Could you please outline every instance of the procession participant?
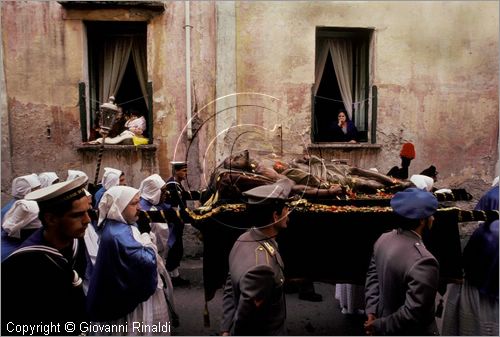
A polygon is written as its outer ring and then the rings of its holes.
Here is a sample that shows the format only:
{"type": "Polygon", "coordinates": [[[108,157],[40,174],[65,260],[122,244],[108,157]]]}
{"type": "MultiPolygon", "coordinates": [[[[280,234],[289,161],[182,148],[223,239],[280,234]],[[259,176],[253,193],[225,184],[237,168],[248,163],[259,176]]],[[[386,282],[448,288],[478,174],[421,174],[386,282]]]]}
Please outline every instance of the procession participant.
{"type": "MultiPolygon", "coordinates": [[[[499,220],[481,223],[469,239],[463,251],[464,273],[464,282],[460,284],[449,284],[448,293],[443,322],[443,335],[457,335],[498,336],[499,332],[499,220]]],[[[499,189],[497,184],[483,195],[474,210],[498,210],[499,204],[499,189]]]]}
{"type": "Polygon", "coordinates": [[[401,163],[401,168],[394,166],[390,169],[387,175],[398,179],[408,179],[409,173],[409,167],[412,160],[416,158],[416,154],[413,143],[403,143],[400,153],[401,163]]]}
{"type": "Polygon", "coordinates": [[[137,215],[139,208],[139,190],[126,186],[114,186],[105,192],[99,205],[99,217],[98,226],[101,230],[99,248],[89,287],[87,301],[88,314],[92,320],[106,325],[127,326],[126,331],[119,331],[123,334],[149,335],[157,333],[164,334],[171,331],[154,331],[134,329],[134,322],[140,322],[145,326],[151,326],[155,324],[164,324],[169,321],[169,317],[162,279],[158,276],[157,251],[150,234],[146,233],[141,234],[136,226],[137,215]]]}
{"type": "Polygon", "coordinates": [[[176,215],[171,206],[165,203],[165,198],[166,182],[157,174],[153,174],[143,180],[140,185],[140,194],[139,209],[143,211],[159,211],[168,212],[169,214],[162,213],[164,217],[165,222],[150,222],[151,230],[155,235],[159,254],[165,261],[168,251],[169,226],[167,217],[174,215],[176,215]]]}
{"type": "Polygon", "coordinates": [[[12,189],[11,193],[13,197],[1,210],[1,214],[2,220],[5,215],[17,200],[24,199],[25,195],[40,188],[41,184],[39,179],[37,175],[33,173],[33,174],[21,176],[16,178],[12,181],[12,189]]]}
{"type": "Polygon", "coordinates": [[[82,281],[80,277],[84,273],[86,263],[83,236],[90,220],[87,212],[89,205],[83,189],[87,179],[83,177],[74,180],[58,183],[25,195],[26,200],[33,200],[38,203],[40,220],[43,226],[34,233],[2,263],[2,334],[12,333],[9,324],[49,324],[53,326],[59,324],[59,329],[54,328],[50,333],[54,335],[80,334],[79,330],[72,331],[62,329],[66,322],[70,322],[78,326],[80,322],[86,321],[85,308],[85,298],[81,285],[82,281]]]}
{"type": "Polygon", "coordinates": [[[285,203],[291,190],[290,180],[283,179],[273,184],[256,187],[243,194],[248,197],[247,212],[252,215],[255,226],[240,236],[234,244],[229,257],[229,271],[223,295],[223,317],[221,323],[221,330],[224,335],[286,335],[285,321],[286,317],[285,295],[283,290],[284,280],[284,267],[275,238],[281,230],[286,228],[288,223],[288,207],[285,203]]]}
{"type": "Polygon", "coordinates": [[[178,221],[177,215],[170,205],[165,203],[166,182],[157,174],[153,174],[142,181],[139,189],[140,193],[139,209],[143,211],[160,211],[165,222],[149,222],[150,230],[153,232],[156,239],[155,243],[158,249],[157,261],[160,272],[160,276],[165,286],[165,291],[167,298],[167,302],[171,318],[171,322],[174,327],[178,325],[178,322],[173,322],[176,318],[178,321],[177,315],[175,312],[175,307],[172,282],[170,276],[165,267],[165,262],[168,255],[168,244],[169,230],[168,221],[178,221]]]}
{"type": "Polygon", "coordinates": [[[32,234],[39,228],[43,226],[38,218],[39,209],[36,202],[22,199],[15,202],[13,206],[6,214],[2,222],[1,241],[1,260],[4,260],[14,251],[32,234]]]}
{"type": "Polygon", "coordinates": [[[41,184],[41,186],[39,187],[43,188],[48,186],[59,182],[59,178],[55,172],[43,172],[38,175],[39,180],[41,184]]]}
{"type": "Polygon", "coordinates": [[[498,210],[499,208],[499,187],[498,182],[482,196],[475,207],[475,210],[498,210]]]}
{"type": "Polygon", "coordinates": [[[433,335],[438,333],[435,317],[435,301],[439,279],[439,265],[436,259],[425,247],[422,240],[422,234],[431,228],[434,220],[433,214],[437,211],[438,201],[432,193],[416,188],[409,188],[396,194],[391,200],[391,206],[396,214],[401,216],[401,227],[381,235],[374,245],[374,250],[367,276],[365,289],[366,306],[365,310],[368,318],[364,325],[366,335],[433,335]]]}
{"type": "Polygon", "coordinates": [[[429,177],[433,179],[434,183],[435,182],[437,181],[437,177],[438,173],[435,166],[433,165],[430,166],[422,171],[420,174],[420,175],[424,175],[429,177]]]}
{"type": "Polygon", "coordinates": [[[170,249],[166,261],[166,267],[170,274],[173,286],[186,286],[190,284],[189,280],[183,279],[179,273],[179,266],[184,253],[183,240],[184,223],[189,219],[185,210],[187,208],[186,201],[199,199],[199,192],[195,191],[186,191],[181,182],[187,178],[187,162],[171,162],[172,168],[172,176],[167,180],[166,187],[169,193],[169,198],[167,202],[174,208],[178,210],[179,217],[180,221],[173,222],[169,223],[170,227],[170,231],[168,243],[170,249]]]}
{"type": "Polygon", "coordinates": [[[414,174],[409,179],[417,188],[428,191],[428,192],[432,192],[433,188],[434,181],[431,177],[424,175],[420,175],[414,174]]]}
{"type": "Polygon", "coordinates": [[[122,185],[126,185],[124,172],[110,167],[105,167],[103,177],[101,181],[102,187],[95,193],[94,198],[95,201],[93,206],[97,209],[103,194],[109,189],[114,186],[122,185]]]}
{"type": "Polygon", "coordinates": [[[66,172],[68,172],[67,179],[65,180],[69,181],[77,178],[83,176],[87,178],[88,180],[88,176],[85,172],[78,170],[67,169],[69,170],[66,172]]]}

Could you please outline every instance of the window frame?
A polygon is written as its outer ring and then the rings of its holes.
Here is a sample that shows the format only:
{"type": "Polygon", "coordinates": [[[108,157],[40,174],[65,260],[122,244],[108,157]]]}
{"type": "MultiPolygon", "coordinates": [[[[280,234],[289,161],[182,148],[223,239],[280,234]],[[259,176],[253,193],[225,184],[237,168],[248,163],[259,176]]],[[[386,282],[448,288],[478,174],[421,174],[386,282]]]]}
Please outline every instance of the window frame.
{"type": "MultiPolygon", "coordinates": [[[[336,38],[347,38],[352,41],[362,41],[359,45],[364,44],[366,51],[365,57],[366,59],[365,84],[364,95],[367,102],[364,107],[364,116],[365,116],[363,133],[366,136],[358,143],[376,143],[376,112],[377,106],[376,87],[372,85],[373,81],[371,73],[372,66],[373,44],[375,28],[347,27],[330,27],[320,26],[316,27],[315,44],[315,65],[316,65],[319,52],[319,47],[321,39],[336,38]]],[[[316,82],[316,78],[311,90],[311,143],[315,144],[328,143],[343,144],[340,142],[333,142],[317,140],[322,137],[320,131],[316,129],[318,128],[317,115],[319,112],[316,108],[316,96],[313,87],[321,85],[316,82]]],[[[357,73],[360,67],[356,62],[358,58],[353,53],[353,70],[352,79],[353,85],[352,92],[353,102],[355,99],[355,86],[357,73]]],[[[353,122],[355,117],[353,114],[353,122]]]]}
{"type": "MultiPolygon", "coordinates": [[[[99,21],[144,22],[146,25],[146,37],[149,30],[149,23],[156,17],[163,14],[167,7],[165,3],[161,1],[88,1],[75,1],[56,1],[63,8],[62,15],[63,20],[77,20],[81,22],[83,33],[82,46],[84,57],[82,61],[83,65],[83,78],[78,84],[81,138],[83,143],[88,141],[88,133],[90,125],[90,120],[86,117],[90,115],[90,98],[89,91],[90,81],[89,77],[88,42],[87,30],[84,22],[89,21],[99,21]]],[[[147,125],[149,136],[149,144],[153,144],[153,112],[154,110],[152,92],[152,81],[146,81],[146,88],[149,106],[148,113],[147,125]]]]}

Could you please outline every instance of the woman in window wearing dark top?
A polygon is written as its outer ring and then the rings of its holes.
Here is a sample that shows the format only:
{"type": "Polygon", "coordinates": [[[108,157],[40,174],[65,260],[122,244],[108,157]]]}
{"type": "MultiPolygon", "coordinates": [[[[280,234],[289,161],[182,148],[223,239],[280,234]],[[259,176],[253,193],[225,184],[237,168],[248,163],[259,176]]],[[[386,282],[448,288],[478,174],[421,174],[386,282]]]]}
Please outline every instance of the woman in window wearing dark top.
{"type": "Polygon", "coordinates": [[[352,121],[348,117],[347,113],[344,109],[340,109],[337,117],[339,122],[334,126],[334,141],[343,142],[356,143],[357,129],[352,121]]]}

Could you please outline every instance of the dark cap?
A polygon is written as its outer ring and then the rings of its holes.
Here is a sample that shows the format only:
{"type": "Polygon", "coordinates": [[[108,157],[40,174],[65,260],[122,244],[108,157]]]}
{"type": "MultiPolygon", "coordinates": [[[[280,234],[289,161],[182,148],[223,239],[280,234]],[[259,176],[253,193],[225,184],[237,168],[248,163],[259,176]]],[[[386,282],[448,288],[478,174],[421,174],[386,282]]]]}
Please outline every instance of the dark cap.
{"type": "Polygon", "coordinates": [[[88,180],[88,177],[81,176],[71,180],[58,183],[49,186],[32,192],[26,195],[25,198],[27,200],[32,200],[37,202],[40,208],[45,207],[49,207],[64,201],[67,201],[71,199],[75,199],[80,196],[84,196],[85,192],[84,187],[88,180]]]}
{"type": "Polygon", "coordinates": [[[281,179],[275,183],[269,185],[265,185],[254,188],[243,193],[248,199],[248,204],[268,204],[278,200],[287,200],[290,193],[293,183],[290,179],[281,179]]]}
{"type": "Polygon", "coordinates": [[[410,219],[423,219],[433,215],[436,211],[438,206],[438,202],[435,196],[431,193],[418,188],[408,188],[406,190],[396,193],[390,202],[392,209],[393,207],[394,212],[403,217],[410,219]]]}
{"type": "Polygon", "coordinates": [[[170,164],[172,165],[172,169],[176,171],[182,169],[187,168],[187,162],[183,161],[171,161],[170,164]]]}
{"type": "Polygon", "coordinates": [[[420,173],[422,175],[424,175],[432,178],[436,177],[438,173],[436,167],[433,165],[431,165],[420,173]]]}

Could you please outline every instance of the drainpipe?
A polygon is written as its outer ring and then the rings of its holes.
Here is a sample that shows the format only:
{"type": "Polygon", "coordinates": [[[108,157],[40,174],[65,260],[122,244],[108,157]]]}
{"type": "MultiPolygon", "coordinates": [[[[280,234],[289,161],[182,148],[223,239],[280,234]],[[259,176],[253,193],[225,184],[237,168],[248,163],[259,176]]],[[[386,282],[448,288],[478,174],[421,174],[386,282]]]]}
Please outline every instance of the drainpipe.
{"type": "Polygon", "coordinates": [[[191,60],[190,45],[190,35],[192,26],[190,24],[190,1],[185,1],[185,55],[186,59],[185,61],[186,67],[185,71],[186,85],[186,103],[187,127],[187,136],[188,140],[192,140],[192,125],[191,120],[192,116],[191,85],[191,74],[190,70],[191,66],[190,58],[191,60]]]}

